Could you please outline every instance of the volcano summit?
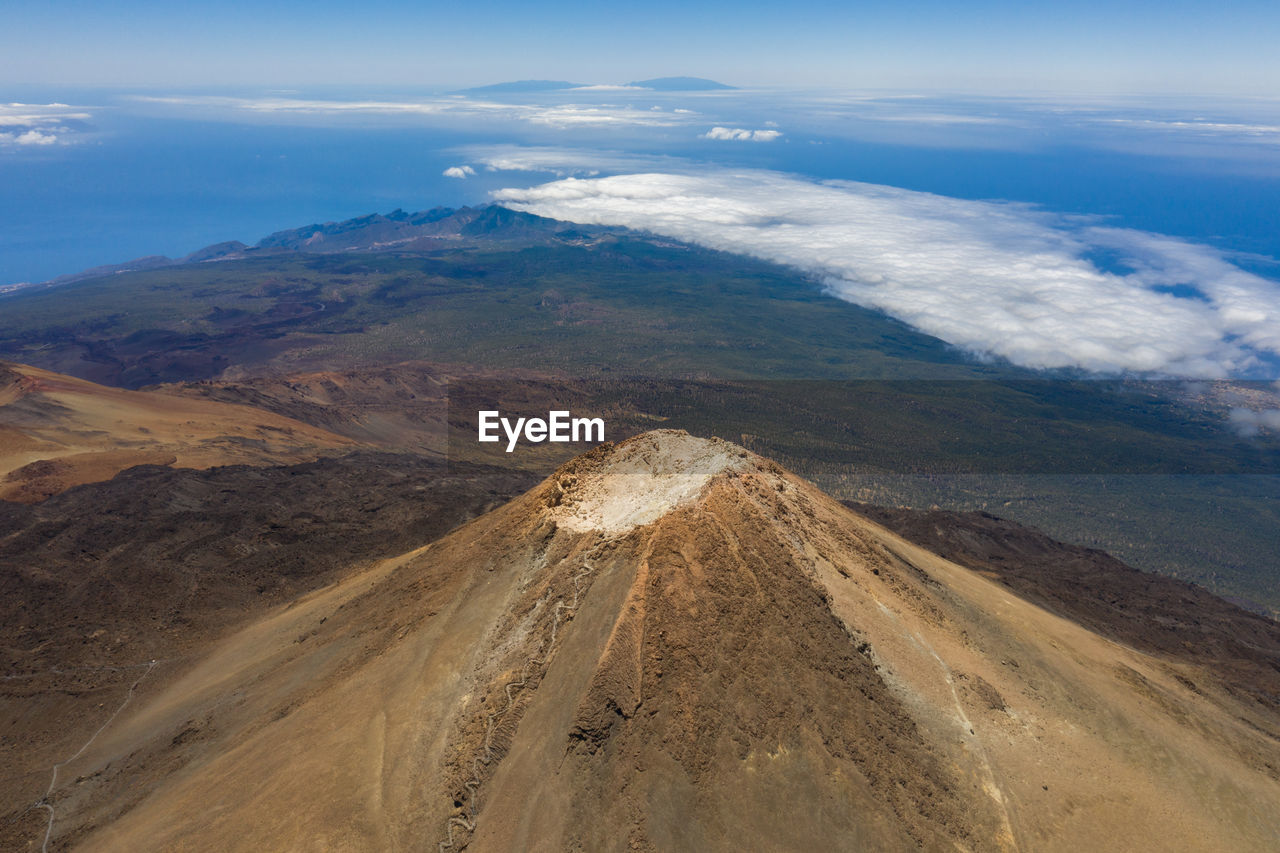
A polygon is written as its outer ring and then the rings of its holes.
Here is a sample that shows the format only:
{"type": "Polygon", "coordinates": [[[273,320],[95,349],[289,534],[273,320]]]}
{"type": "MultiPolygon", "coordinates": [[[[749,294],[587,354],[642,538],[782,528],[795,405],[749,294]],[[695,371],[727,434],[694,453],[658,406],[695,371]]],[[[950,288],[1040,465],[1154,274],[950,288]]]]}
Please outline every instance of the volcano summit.
{"type": "Polygon", "coordinates": [[[189,666],[154,668],[116,720],[62,774],[48,801],[55,810],[54,843],[94,850],[190,849],[507,850],[1265,850],[1280,836],[1280,697],[1249,675],[1228,681],[1187,659],[1142,652],[1020,597],[991,578],[911,544],[773,464],[727,442],[662,430],[600,447],[568,463],[535,489],[427,546],[353,574],[228,636],[189,666]]]}

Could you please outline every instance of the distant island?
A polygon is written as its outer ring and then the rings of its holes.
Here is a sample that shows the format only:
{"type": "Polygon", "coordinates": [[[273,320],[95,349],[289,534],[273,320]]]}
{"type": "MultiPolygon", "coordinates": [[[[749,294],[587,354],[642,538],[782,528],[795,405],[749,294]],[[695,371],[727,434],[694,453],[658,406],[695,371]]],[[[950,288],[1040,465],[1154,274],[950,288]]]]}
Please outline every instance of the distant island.
{"type": "Polygon", "coordinates": [[[633,82],[628,85],[662,91],[697,91],[720,90],[732,90],[738,88],[705,78],[678,76],[674,77],[665,77],[633,82]]]}

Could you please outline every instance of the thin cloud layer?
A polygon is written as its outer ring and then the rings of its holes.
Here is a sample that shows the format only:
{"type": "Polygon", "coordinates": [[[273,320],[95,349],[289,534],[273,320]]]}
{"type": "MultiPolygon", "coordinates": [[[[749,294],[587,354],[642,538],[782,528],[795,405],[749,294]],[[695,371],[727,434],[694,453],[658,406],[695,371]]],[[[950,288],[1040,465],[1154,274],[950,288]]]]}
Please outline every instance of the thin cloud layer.
{"type": "Polygon", "coordinates": [[[1104,118],[1097,121],[1104,123],[1159,131],[1186,132],[1209,137],[1225,136],[1236,136],[1254,139],[1280,145],[1280,125],[1200,120],[1160,120],[1145,118],[1104,118]]]}
{"type": "Polygon", "coordinates": [[[687,123],[691,117],[660,109],[638,109],[631,106],[610,104],[513,104],[455,96],[403,101],[354,100],[348,101],[304,99],[285,97],[244,98],[217,96],[139,96],[136,101],[160,105],[239,111],[262,115],[291,116],[355,116],[473,118],[520,121],[553,128],[668,127],[687,123]]]}
{"type": "Polygon", "coordinates": [[[703,138],[715,140],[764,142],[773,141],[782,136],[782,132],[775,130],[753,130],[716,126],[700,136],[703,138]]]}
{"type": "Polygon", "coordinates": [[[1024,205],[962,200],[883,186],[839,181],[816,183],[771,171],[728,171],[703,175],[633,174],[587,180],[570,178],[527,189],[503,189],[494,195],[505,204],[542,215],[576,222],[626,226],[791,265],[816,275],[835,296],[888,313],[928,333],[980,355],[1001,357],[1031,368],[1079,368],[1103,372],[1138,372],[1197,377],[1238,376],[1265,370],[1260,354],[1280,356],[1280,285],[1236,268],[1213,249],[1164,236],[1057,219],[1024,205]],[[1114,261],[1103,270],[1092,259],[1102,254],[1114,261]]]}
{"type": "Polygon", "coordinates": [[[461,158],[470,160],[490,171],[544,172],[562,177],[579,176],[591,177],[607,172],[632,172],[638,170],[666,171],[688,168],[688,161],[681,158],[663,155],[643,155],[620,151],[605,151],[593,149],[536,146],[502,145],[463,145],[450,150],[461,158]]]}

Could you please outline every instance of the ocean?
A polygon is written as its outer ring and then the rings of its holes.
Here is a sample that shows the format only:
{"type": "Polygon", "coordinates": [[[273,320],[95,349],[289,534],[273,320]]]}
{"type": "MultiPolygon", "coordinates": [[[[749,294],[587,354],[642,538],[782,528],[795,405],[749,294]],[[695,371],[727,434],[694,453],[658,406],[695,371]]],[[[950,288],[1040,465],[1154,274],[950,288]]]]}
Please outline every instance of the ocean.
{"type": "Polygon", "coordinates": [[[710,167],[773,170],[814,180],[853,180],[967,199],[996,199],[1027,203],[1054,214],[1095,217],[1109,226],[1153,232],[1215,247],[1241,267],[1269,278],[1280,277],[1280,128],[1269,104],[1126,100],[1105,102],[818,92],[741,91],[712,94],[597,90],[463,98],[437,92],[368,92],[347,90],[300,93],[11,92],[0,118],[34,112],[18,105],[36,103],[49,144],[20,144],[0,140],[0,284],[35,281],[153,254],[178,256],[223,239],[252,243],[276,230],[377,212],[485,203],[495,189],[537,185],[567,174],[563,163],[582,158],[581,175],[710,167]],[[561,151],[552,168],[489,170],[478,162],[464,180],[443,175],[446,169],[495,153],[561,151]],[[764,133],[759,139],[707,139],[713,127],[764,133]]]}

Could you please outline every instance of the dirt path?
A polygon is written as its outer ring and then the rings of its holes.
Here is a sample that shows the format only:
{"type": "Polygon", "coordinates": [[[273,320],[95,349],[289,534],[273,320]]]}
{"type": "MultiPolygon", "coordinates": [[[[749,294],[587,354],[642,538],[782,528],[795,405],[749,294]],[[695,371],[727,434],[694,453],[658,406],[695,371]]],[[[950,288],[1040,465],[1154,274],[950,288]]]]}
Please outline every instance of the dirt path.
{"type": "Polygon", "coordinates": [[[473,776],[464,786],[468,792],[467,815],[452,814],[446,821],[443,838],[437,846],[440,853],[455,846],[454,826],[461,826],[469,833],[474,832],[477,815],[479,789],[483,782],[482,766],[491,766],[494,761],[492,742],[494,731],[515,705],[516,698],[512,691],[523,689],[534,672],[541,668],[544,675],[555,655],[559,629],[562,623],[572,620],[580,604],[582,582],[597,571],[591,561],[601,549],[598,545],[590,551],[573,577],[573,600],[567,604],[564,597],[556,601],[550,636],[540,654],[530,657],[522,668],[520,677],[505,684],[504,689],[507,699],[506,707],[489,713],[481,753],[474,757],[472,763],[473,776]]]}
{"type": "Polygon", "coordinates": [[[120,667],[124,669],[146,667],[145,671],[132,683],[123,701],[110,716],[80,747],[73,755],[53,766],[50,783],[45,795],[35,806],[47,810],[49,818],[41,849],[42,853],[47,853],[56,816],[55,809],[50,800],[57,785],[59,770],[77,759],[87,750],[103,731],[108,728],[131,701],[137,687],[154,669],[160,661],[153,660],[146,664],[139,664],[132,667],[120,667]]]}

